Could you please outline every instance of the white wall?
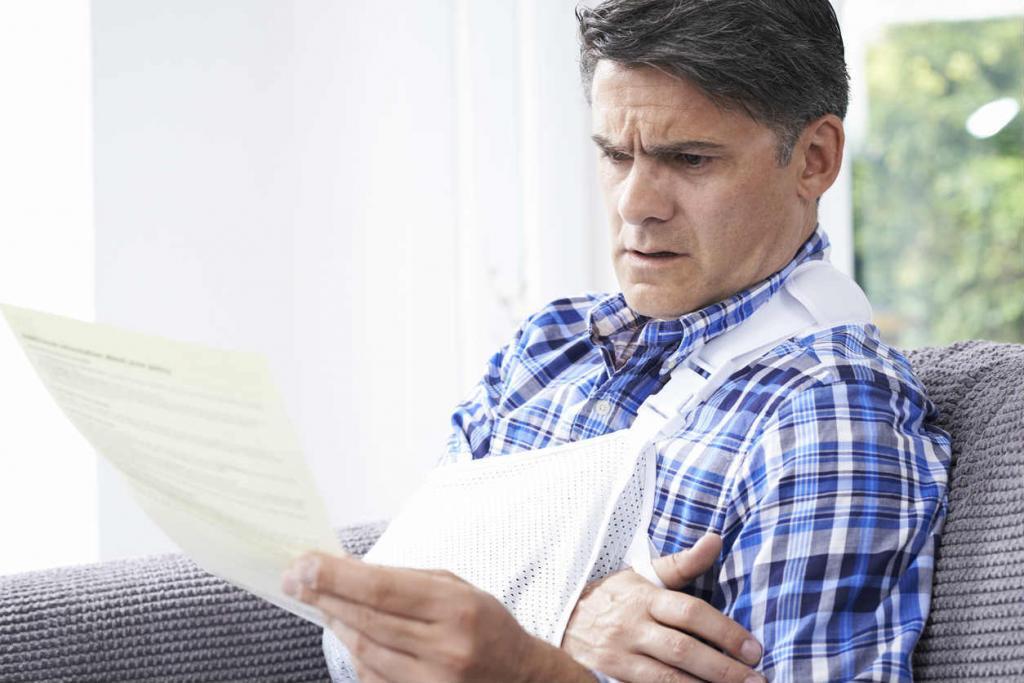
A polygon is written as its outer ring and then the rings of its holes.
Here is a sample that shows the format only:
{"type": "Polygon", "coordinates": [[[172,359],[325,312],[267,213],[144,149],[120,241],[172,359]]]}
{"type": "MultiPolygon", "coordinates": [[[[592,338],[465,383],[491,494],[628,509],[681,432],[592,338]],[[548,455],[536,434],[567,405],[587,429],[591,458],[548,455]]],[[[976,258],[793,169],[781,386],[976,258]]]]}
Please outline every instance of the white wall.
{"type": "MultiPolygon", "coordinates": [[[[100,1],[93,2],[95,102],[96,320],[134,329],[231,348],[245,348],[265,352],[280,365],[294,354],[291,329],[293,287],[291,206],[294,162],[290,149],[292,123],[290,6],[269,0],[240,3],[100,1]]],[[[101,460],[99,472],[100,550],[104,560],[173,547],[127,498],[115,473],[101,460]]]]}
{"type": "Polygon", "coordinates": [[[299,430],[336,524],[387,517],[441,453],[447,433],[448,412],[462,390],[454,351],[458,351],[454,88],[452,2],[404,2],[400,8],[374,3],[297,2],[293,33],[296,44],[294,107],[297,155],[293,309],[296,356],[291,368],[299,430]]]}
{"type": "MultiPolygon", "coordinates": [[[[97,317],[104,322],[213,345],[263,351],[271,361],[335,524],[387,517],[443,451],[451,408],[481,374],[487,355],[509,336],[519,317],[549,298],[592,288],[593,249],[578,244],[594,223],[592,170],[584,103],[577,83],[571,2],[478,3],[467,0],[408,0],[397,5],[323,0],[178,0],[94,0],[97,317]]],[[[100,466],[101,555],[110,558],[170,549],[170,542],[135,511],[114,472],[100,466]]]]}
{"type": "MultiPolygon", "coordinates": [[[[0,272],[0,302],[37,308],[87,318],[93,315],[93,251],[89,5],[87,0],[40,1],[0,3],[0,272]]],[[[96,560],[95,455],[47,395],[6,324],[0,320],[0,574],[96,560]]]]}

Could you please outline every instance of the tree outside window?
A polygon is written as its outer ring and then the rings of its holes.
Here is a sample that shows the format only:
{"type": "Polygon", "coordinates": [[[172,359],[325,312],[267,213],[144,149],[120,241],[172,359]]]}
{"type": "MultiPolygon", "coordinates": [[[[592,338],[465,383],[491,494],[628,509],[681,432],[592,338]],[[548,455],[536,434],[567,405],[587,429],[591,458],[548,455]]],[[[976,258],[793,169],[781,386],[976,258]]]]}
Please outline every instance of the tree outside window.
{"type": "Polygon", "coordinates": [[[942,344],[971,337],[1024,343],[1024,116],[1020,112],[1024,83],[1024,17],[994,20],[903,24],[888,27],[867,52],[868,128],[866,139],[853,160],[853,200],[857,278],[875,305],[876,320],[886,340],[903,348],[942,344]]]}

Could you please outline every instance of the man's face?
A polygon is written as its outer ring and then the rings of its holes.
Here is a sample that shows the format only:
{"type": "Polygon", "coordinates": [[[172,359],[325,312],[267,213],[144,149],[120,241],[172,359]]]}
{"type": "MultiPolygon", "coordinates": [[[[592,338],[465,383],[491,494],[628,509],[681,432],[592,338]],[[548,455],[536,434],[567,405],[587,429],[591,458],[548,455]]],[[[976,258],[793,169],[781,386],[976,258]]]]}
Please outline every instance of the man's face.
{"type": "Polygon", "coordinates": [[[657,318],[673,318],[721,300],[761,280],[783,267],[814,228],[814,205],[797,195],[798,164],[777,165],[777,134],[739,110],[720,110],[693,84],[650,67],[628,68],[603,59],[597,66],[592,87],[593,134],[600,150],[599,181],[611,224],[614,268],[628,304],[638,313],[657,318]]]}

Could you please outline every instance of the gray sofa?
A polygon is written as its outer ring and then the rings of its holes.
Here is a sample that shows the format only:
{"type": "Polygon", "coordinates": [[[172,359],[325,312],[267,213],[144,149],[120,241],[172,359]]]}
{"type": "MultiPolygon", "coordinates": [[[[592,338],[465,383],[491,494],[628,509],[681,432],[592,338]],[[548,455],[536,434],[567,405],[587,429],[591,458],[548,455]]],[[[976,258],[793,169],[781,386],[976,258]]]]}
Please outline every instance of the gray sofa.
{"type": "MultiPolygon", "coordinates": [[[[205,573],[180,554],[65,568],[0,577],[0,682],[57,680],[96,681],[326,681],[318,628],[205,573]]],[[[931,616],[913,659],[917,681],[1024,680],[1024,346],[969,341],[947,347],[916,350],[908,355],[941,413],[941,425],[952,434],[954,455],[948,518],[939,550],[931,616]]],[[[366,551],[385,525],[378,523],[341,530],[342,543],[356,555],[366,551]]]]}

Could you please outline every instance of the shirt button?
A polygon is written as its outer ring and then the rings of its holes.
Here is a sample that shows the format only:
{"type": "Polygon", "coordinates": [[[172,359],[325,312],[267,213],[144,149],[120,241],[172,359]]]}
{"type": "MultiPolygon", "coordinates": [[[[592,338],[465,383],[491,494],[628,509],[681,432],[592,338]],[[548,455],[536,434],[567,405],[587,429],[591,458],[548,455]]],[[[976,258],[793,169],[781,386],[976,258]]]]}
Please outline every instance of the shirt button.
{"type": "Polygon", "coordinates": [[[596,403],[595,409],[596,413],[600,416],[607,416],[611,412],[612,408],[611,402],[606,400],[602,400],[596,403]]]}

